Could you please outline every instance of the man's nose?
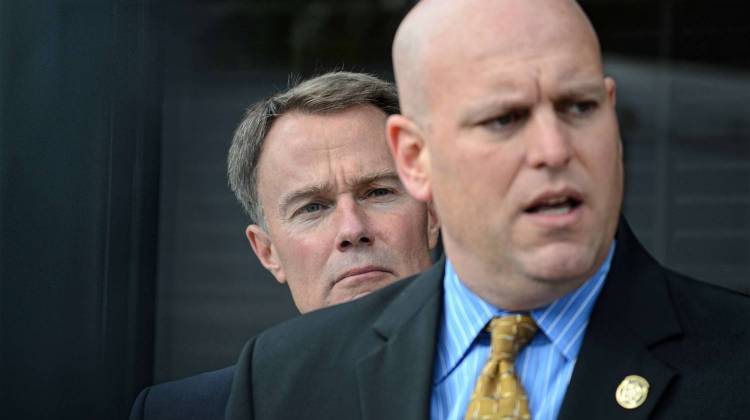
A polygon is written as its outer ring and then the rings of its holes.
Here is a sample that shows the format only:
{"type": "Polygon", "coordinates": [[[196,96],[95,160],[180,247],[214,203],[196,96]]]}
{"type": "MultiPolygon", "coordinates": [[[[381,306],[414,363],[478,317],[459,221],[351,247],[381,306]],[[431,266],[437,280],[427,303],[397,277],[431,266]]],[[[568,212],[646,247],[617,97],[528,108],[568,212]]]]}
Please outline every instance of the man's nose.
{"type": "Polygon", "coordinates": [[[336,241],[338,251],[344,251],[360,247],[373,245],[373,238],[369,230],[367,216],[364,209],[354,199],[341,199],[337,206],[337,210],[339,213],[339,222],[338,233],[336,241]]]}
{"type": "Polygon", "coordinates": [[[529,134],[527,141],[527,161],[530,166],[534,168],[558,168],[566,166],[572,157],[572,150],[571,139],[564,122],[560,121],[555,112],[551,111],[536,115],[532,125],[533,129],[529,134]]]}

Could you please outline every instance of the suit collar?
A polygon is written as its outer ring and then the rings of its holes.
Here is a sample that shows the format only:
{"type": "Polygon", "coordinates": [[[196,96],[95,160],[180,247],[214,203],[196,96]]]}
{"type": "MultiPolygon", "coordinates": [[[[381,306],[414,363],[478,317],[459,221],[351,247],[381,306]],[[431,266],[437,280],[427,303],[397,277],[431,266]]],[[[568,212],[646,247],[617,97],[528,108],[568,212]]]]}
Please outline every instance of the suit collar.
{"type": "Polygon", "coordinates": [[[583,418],[631,419],[647,419],[664,391],[675,376],[675,372],[650,352],[651,348],[666,340],[673,339],[681,335],[681,328],[674,310],[664,270],[640,245],[625,221],[621,220],[617,236],[618,244],[607,281],[593,310],[581,350],[558,419],[567,420],[583,418]],[[627,410],[619,406],[615,398],[615,390],[627,375],[638,375],[646,379],[650,385],[647,400],[637,409],[627,410]]]}
{"type": "Polygon", "coordinates": [[[621,252],[616,252],[613,261],[609,280],[603,291],[603,295],[594,310],[601,313],[601,318],[609,320],[619,320],[630,328],[634,335],[640,339],[643,345],[649,347],[665,339],[679,335],[682,331],[671,298],[664,268],[649,255],[634,235],[626,222],[622,219],[617,236],[618,242],[622,243],[621,252]]]}
{"type": "MultiPolygon", "coordinates": [[[[472,349],[475,341],[482,330],[494,316],[503,316],[512,313],[495,307],[483,300],[464,285],[459,278],[449,259],[447,257],[445,267],[443,303],[443,314],[438,332],[437,357],[433,379],[435,384],[441,383],[457,368],[459,364],[472,349]]],[[[548,340],[560,355],[569,361],[576,360],[583,337],[576,333],[586,328],[591,310],[602,287],[606,276],[609,271],[615,247],[614,242],[607,257],[596,273],[578,288],[543,307],[532,310],[530,313],[540,330],[536,339],[538,343],[548,340]]]]}
{"type": "Polygon", "coordinates": [[[432,268],[415,278],[383,312],[373,325],[373,330],[377,337],[377,342],[372,348],[372,352],[363,357],[357,364],[357,375],[363,419],[405,419],[428,418],[431,387],[431,381],[437,329],[441,307],[444,259],[440,259],[432,268]]]}
{"type": "Polygon", "coordinates": [[[416,276],[416,277],[382,313],[380,317],[373,323],[373,330],[385,340],[396,333],[415,316],[424,309],[421,307],[430,299],[441,293],[442,289],[442,279],[444,274],[445,260],[444,256],[426,271],[416,276]]]}

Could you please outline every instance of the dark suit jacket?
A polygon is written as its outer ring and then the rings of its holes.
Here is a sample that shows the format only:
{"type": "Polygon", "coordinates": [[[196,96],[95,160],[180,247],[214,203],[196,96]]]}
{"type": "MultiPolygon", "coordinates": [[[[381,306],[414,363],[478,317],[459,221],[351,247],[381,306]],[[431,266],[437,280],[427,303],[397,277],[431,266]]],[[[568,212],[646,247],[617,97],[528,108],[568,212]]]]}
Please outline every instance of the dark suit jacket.
{"type": "MultiPolygon", "coordinates": [[[[623,222],[618,234],[618,243],[607,281],[594,307],[574,372],[561,408],[559,419],[746,419],[750,410],[750,300],[745,296],[693,280],[663,268],[646,253],[623,222]],[[644,405],[630,411],[618,406],[614,393],[622,380],[633,373],[646,378],[651,385],[644,405]]],[[[227,419],[428,419],[436,332],[441,313],[443,261],[418,277],[395,284],[359,300],[308,314],[262,333],[247,344],[239,361],[227,409],[227,419]]]]}
{"type": "Polygon", "coordinates": [[[130,420],[194,420],[223,419],[235,367],[231,366],[220,370],[205,373],[180,380],[157,385],[144,389],[138,396],[132,408],[130,416],[130,420]]]}

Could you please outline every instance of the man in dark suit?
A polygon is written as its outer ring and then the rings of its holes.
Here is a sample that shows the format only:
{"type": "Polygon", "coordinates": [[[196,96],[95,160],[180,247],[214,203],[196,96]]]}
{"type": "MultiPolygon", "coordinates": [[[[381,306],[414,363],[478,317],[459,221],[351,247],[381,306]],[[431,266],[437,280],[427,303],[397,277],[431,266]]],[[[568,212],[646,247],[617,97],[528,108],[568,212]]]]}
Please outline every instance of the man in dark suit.
{"type": "Polygon", "coordinates": [[[412,195],[421,201],[433,201],[441,220],[446,258],[424,273],[353,302],[296,319],[258,335],[247,344],[241,356],[227,408],[228,419],[446,419],[625,419],[744,418],[749,411],[750,300],[745,296],[692,280],[662,267],[645,252],[620,215],[623,190],[622,149],[615,111],[615,81],[604,76],[597,37],[579,6],[573,0],[423,0],[403,21],[394,40],[394,65],[403,114],[389,117],[388,138],[402,181],[412,195]]]}
{"type": "MultiPolygon", "coordinates": [[[[308,80],[256,103],[250,108],[236,131],[229,154],[228,173],[231,187],[253,222],[246,230],[248,240],[260,261],[280,283],[287,284],[297,307],[303,313],[355,299],[429,267],[432,262],[430,251],[437,243],[438,225],[430,206],[411,197],[400,182],[385,138],[386,117],[398,111],[398,100],[394,85],[366,74],[343,72],[332,72],[308,80]]],[[[131,419],[203,419],[222,418],[234,370],[230,367],[181,380],[146,388],[138,397],[131,412],[131,419]]]]}

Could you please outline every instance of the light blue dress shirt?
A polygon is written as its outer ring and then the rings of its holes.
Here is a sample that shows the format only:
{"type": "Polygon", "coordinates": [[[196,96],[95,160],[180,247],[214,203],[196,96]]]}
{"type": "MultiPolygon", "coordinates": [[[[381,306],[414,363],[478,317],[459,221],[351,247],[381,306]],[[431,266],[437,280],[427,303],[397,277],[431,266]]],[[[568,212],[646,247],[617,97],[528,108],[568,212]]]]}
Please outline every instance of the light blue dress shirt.
{"type": "MultiPolygon", "coordinates": [[[[546,306],[532,311],[531,315],[539,327],[537,334],[515,360],[516,371],[528,395],[533,420],[551,420],[556,419],[574,367],[591,311],[608,274],[615,245],[613,241],[607,258],[595,275],[576,290],[546,306]]],[[[493,307],[474,294],[461,283],[450,261],[446,259],[443,306],[444,310],[440,321],[431,395],[431,420],[462,419],[478,376],[489,356],[490,343],[489,336],[482,328],[495,316],[509,314],[493,307]]]]}

